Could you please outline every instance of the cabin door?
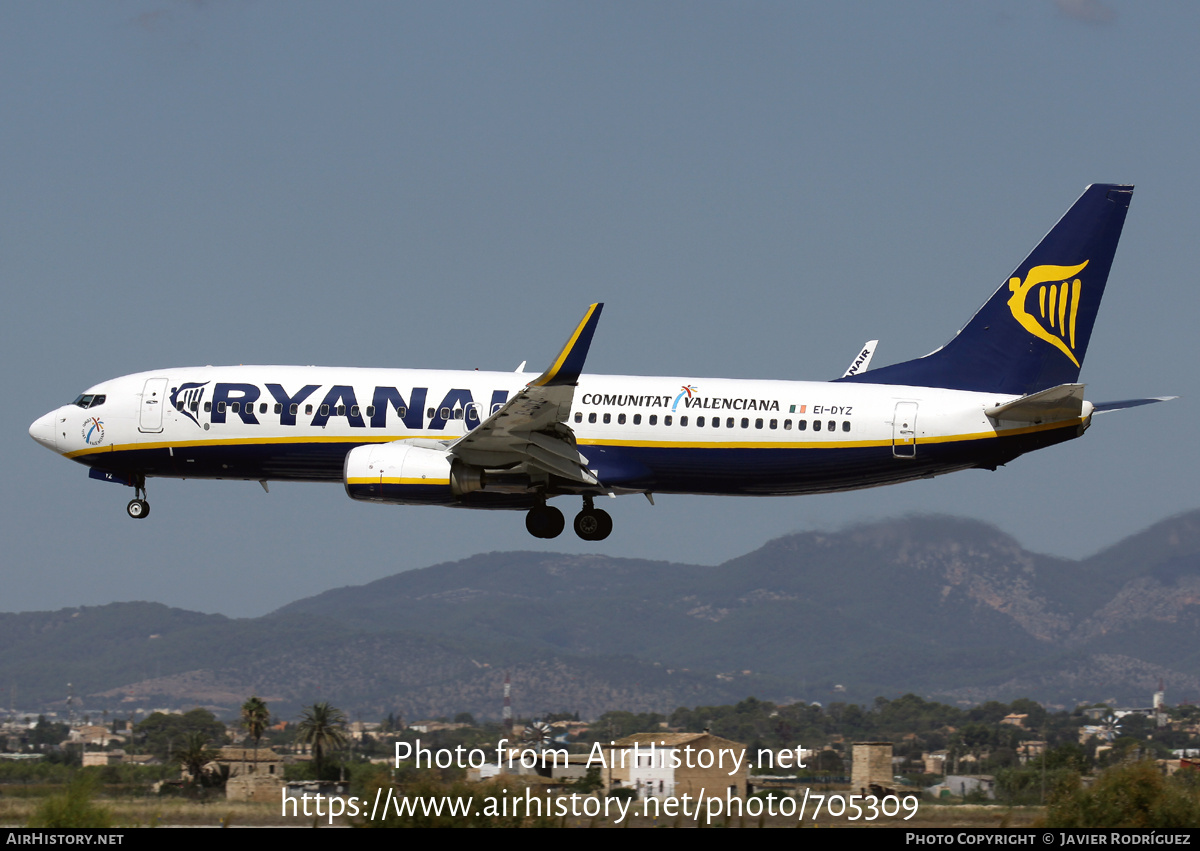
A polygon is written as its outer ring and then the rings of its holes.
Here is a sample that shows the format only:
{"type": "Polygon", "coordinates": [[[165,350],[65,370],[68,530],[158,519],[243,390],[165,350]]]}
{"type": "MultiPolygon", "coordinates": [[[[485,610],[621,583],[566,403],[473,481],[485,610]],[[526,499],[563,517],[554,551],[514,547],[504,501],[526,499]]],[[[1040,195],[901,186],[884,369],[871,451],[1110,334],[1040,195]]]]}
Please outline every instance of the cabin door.
{"type": "Polygon", "coordinates": [[[139,421],[139,431],[143,433],[161,433],[163,429],[163,420],[164,408],[167,403],[166,394],[168,378],[149,378],[145,383],[140,404],[139,421]]]}
{"type": "Polygon", "coordinates": [[[893,423],[893,455],[897,458],[915,458],[916,452],[916,421],[919,405],[915,402],[898,402],[895,407],[893,423]]]}

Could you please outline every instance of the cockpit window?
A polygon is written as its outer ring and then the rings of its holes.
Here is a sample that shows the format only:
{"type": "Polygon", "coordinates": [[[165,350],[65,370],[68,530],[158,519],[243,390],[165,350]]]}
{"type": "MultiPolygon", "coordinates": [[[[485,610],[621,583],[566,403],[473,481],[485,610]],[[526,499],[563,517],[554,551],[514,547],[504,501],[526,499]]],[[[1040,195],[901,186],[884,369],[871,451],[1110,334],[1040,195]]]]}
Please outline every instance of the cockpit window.
{"type": "Polygon", "coordinates": [[[106,399],[106,395],[96,394],[82,394],[72,404],[84,409],[96,407],[103,405],[106,399]]]}

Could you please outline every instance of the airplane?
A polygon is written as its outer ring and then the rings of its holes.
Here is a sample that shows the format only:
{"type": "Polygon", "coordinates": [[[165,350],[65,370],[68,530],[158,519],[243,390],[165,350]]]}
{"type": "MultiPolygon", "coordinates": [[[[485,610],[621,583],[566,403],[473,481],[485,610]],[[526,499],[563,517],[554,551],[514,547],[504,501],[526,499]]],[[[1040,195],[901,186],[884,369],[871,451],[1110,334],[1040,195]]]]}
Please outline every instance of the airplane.
{"type": "Polygon", "coordinates": [[[565,495],[583,500],[573,528],[582,540],[601,541],[612,532],[612,519],[594,500],[626,494],[685,494],[774,496],[835,492],[904,482],[972,468],[994,470],[1017,456],[1082,436],[1095,414],[1175,398],[1160,397],[1094,404],[1085,400],[1078,378],[1132,194],[1132,185],[1092,184],[954,338],[924,357],[871,370],[876,341],[867,342],[843,376],[823,382],[584,374],[583,367],[604,305],[592,304],[553,363],[543,373],[499,372],[276,366],[212,366],[150,371],[104,381],[31,424],[29,432],[39,444],[90,468],[90,477],[135,488],[126,512],[134,519],[149,515],[145,481],[152,477],[227,479],[259,481],[341,482],[349,498],[374,503],[522,510],[531,535],[553,539],[565,529],[565,515],[547,501],[565,495]]]}

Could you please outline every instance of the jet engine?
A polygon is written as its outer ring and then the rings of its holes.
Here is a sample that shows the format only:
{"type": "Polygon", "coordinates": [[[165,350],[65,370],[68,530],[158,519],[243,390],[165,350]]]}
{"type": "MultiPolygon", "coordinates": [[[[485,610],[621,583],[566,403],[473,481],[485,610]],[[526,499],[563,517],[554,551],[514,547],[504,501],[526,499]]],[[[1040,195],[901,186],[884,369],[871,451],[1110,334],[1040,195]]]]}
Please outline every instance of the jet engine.
{"type": "Polygon", "coordinates": [[[344,481],[347,493],[352,499],[393,504],[409,504],[452,503],[469,494],[482,491],[499,494],[523,494],[529,490],[531,483],[530,475],[500,470],[488,470],[467,465],[454,457],[438,444],[430,446],[401,442],[361,446],[347,454],[344,469],[344,481]]]}

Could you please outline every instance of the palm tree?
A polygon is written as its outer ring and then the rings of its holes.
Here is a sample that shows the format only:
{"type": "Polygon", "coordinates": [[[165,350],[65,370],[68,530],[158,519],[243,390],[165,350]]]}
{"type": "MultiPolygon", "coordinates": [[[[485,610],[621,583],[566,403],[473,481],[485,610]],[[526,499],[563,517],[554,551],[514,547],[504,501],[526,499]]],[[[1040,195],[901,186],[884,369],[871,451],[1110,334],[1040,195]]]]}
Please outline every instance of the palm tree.
{"type": "Polygon", "coordinates": [[[208,747],[208,737],[205,733],[197,731],[187,734],[181,748],[175,752],[174,759],[188,772],[192,783],[200,783],[203,778],[204,767],[217,758],[218,752],[208,747]]]}
{"type": "Polygon", "coordinates": [[[260,697],[252,696],[243,705],[241,709],[241,722],[243,727],[254,741],[254,752],[255,774],[257,770],[257,751],[261,737],[269,724],[270,714],[266,703],[260,697]]]}
{"type": "Polygon", "coordinates": [[[338,748],[344,746],[347,740],[345,731],[346,719],[342,711],[323,701],[303,710],[302,717],[297,729],[297,743],[311,744],[318,780],[321,776],[324,754],[327,748],[338,748]]]}

